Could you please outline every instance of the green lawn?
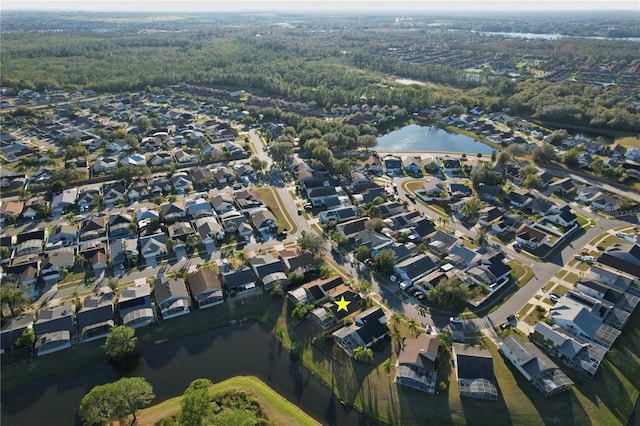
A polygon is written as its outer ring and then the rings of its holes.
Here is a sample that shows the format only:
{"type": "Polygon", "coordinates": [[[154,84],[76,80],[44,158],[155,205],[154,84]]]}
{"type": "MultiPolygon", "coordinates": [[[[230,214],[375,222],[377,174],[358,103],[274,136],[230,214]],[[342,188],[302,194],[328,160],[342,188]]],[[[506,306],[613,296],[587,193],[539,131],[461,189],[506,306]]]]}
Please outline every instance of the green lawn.
{"type": "MultiPolygon", "coordinates": [[[[295,405],[281,396],[261,380],[253,376],[237,376],[212,385],[208,391],[212,395],[232,389],[244,391],[256,397],[269,418],[276,424],[281,425],[318,425],[320,424],[295,405]]],[[[180,409],[181,396],[170,399],[141,411],[135,424],[142,425],[153,425],[165,418],[176,414],[180,409]]]]}
{"type": "Polygon", "coordinates": [[[297,232],[297,227],[294,220],[292,220],[287,211],[282,208],[282,202],[278,194],[272,188],[266,187],[257,187],[253,189],[271,210],[278,220],[278,232],[282,232],[286,228],[290,234],[297,232]]]}

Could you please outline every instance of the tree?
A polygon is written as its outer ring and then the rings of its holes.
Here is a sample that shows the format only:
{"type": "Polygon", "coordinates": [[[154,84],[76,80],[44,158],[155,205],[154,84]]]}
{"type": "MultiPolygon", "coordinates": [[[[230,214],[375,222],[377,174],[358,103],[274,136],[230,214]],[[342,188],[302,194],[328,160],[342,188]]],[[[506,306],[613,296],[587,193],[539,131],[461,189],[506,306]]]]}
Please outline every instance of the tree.
{"type": "Polygon", "coordinates": [[[579,162],[580,152],[576,147],[569,149],[562,157],[562,162],[568,166],[573,167],[579,166],[579,162]]]}
{"type": "Polygon", "coordinates": [[[479,216],[479,212],[485,207],[485,203],[477,198],[473,198],[465,203],[463,207],[460,209],[460,213],[462,214],[470,221],[476,220],[479,216]]]}
{"type": "Polygon", "coordinates": [[[299,302],[296,306],[291,312],[291,316],[294,321],[301,321],[306,318],[313,308],[313,304],[307,304],[304,302],[299,302]]]}
{"type": "Polygon", "coordinates": [[[0,301],[10,309],[11,316],[18,315],[24,311],[30,304],[30,300],[27,294],[28,290],[28,287],[24,285],[18,285],[9,281],[5,281],[0,287],[0,301]]]}
{"type": "Polygon", "coordinates": [[[289,158],[293,155],[293,144],[289,142],[275,142],[270,145],[269,154],[276,163],[286,163],[289,158]]]}
{"type": "Polygon", "coordinates": [[[73,146],[69,146],[66,148],[65,155],[65,159],[69,160],[74,158],[85,157],[89,155],[89,153],[86,147],[82,145],[77,145],[73,146]]]}
{"type": "Polygon", "coordinates": [[[418,333],[418,324],[416,320],[414,318],[410,318],[407,322],[409,328],[409,332],[413,335],[417,337],[418,333]]]}
{"type": "Polygon", "coordinates": [[[497,158],[497,162],[503,165],[509,162],[511,158],[511,154],[510,153],[506,151],[502,151],[498,156],[497,158]]]}
{"type": "Polygon", "coordinates": [[[114,361],[120,361],[129,357],[135,353],[136,347],[137,337],[135,337],[135,329],[122,325],[112,329],[108,335],[102,348],[107,356],[114,361]]]}
{"type": "Polygon", "coordinates": [[[524,180],[526,177],[532,174],[537,174],[539,171],[537,167],[533,165],[529,164],[522,167],[518,172],[519,177],[524,180]]]}
{"type": "Polygon", "coordinates": [[[362,293],[366,295],[367,294],[372,290],[373,286],[371,282],[367,280],[362,280],[357,286],[357,290],[362,293]]]}
{"type": "Polygon", "coordinates": [[[368,258],[369,258],[370,254],[370,250],[365,246],[360,246],[358,247],[357,247],[354,253],[355,259],[361,262],[362,262],[368,258]]]}
{"type": "Polygon", "coordinates": [[[488,164],[482,167],[481,169],[473,171],[470,176],[474,188],[479,188],[482,184],[487,185],[502,185],[504,181],[502,177],[496,174],[492,166],[488,164]]]}
{"type": "Polygon", "coordinates": [[[374,148],[377,144],[377,138],[372,134],[364,134],[359,136],[358,137],[357,142],[357,146],[360,148],[364,148],[365,150],[369,150],[370,148],[374,148]]]}
{"type": "Polygon", "coordinates": [[[360,346],[355,348],[353,352],[353,356],[356,361],[367,363],[371,363],[373,360],[373,353],[371,349],[360,346]]]}
{"type": "Polygon", "coordinates": [[[535,174],[530,174],[526,176],[526,177],[523,181],[522,186],[529,189],[541,189],[543,186],[542,178],[539,175],[535,174]]]}
{"type": "Polygon", "coordinates": [[[399,314],[396,312],[395,312],[391,315],[390,320],[390,322],[392,326],[392,327],[396,332],[398,329],[399,323],[401,318],[399,314]]]}
{"type": "Polygon", "coordinates": [[[79,414],[85,425],[103,425],[117,420],[122,424],[127,417],[133,415],[133,424],[137,419],[136,415],[138,410],[148,405],[155,397],[152,386],[142,377],[132,377],[130,378],[123,378],[115,382],[97,386],[91,389],[83,398],[80,404],[79,410],[79,414]]]}
{"type": "Polygon", "coordinates": [[[464,306],[469,295],[468,287],[456,276],[453,276],[440,281],[437,286],[429,290],[427,294],[428,298],[434,303],[448,309],[455,309],[464,306]]]}
{"type": "Polygon", "coordinates": [[[213,383],[207,379],[201,378],[193,381],[185,391],[180,404],[182,409],[178,415],[180,424],[197,426],[202,425],[204,421],[212,416],[213,412],[211,404],[212,400],[209,390],[213,383]]]}
{"type": "Polygon", "coordinates": [[[369,219],[365,222],[364,227],[368,230],[372,230],[376,232],[379,232],[386,226],[382,218],[376,217],[369,219]]]}
{"type": "Polygon", "coordinates": [[[383,367],[383,369],[388,376],[389,374],[392,366],[391,359],[389,358],[387,358],[382,365],[383,367]]]}
{"type": "Polygon", "coordinates": [[[262,160],[255,156],[251,158],[250,163],[251,166],[256,173],[260,173],[262,170],[266,168],[267,164],[267,162],[262,160]]]}
{"type": "Polygon", "coordinates": [[[532,149],[531,154],[532,159],[536,163],[549,163],[555,159],[555,151],[552,145],[545,143],[532,149]]]}
{"type": "Polygon", "coordinates": [[[559,129],[550,133],[548,137],[545,139],[552,145],[560,145],[563,141],[569,137],[569,136],[568,132],[564,129],[559,129]]]}
{"type": "Polygon", "coordinates": [[[324,249],[325,240],[319,235],[312,233],[307,232],[302,235],[298,240],[298,244],[303,251],[310,253],[315,256],[321,253],[324,249]]]}
{"type": "Polygon", "coordinates": [[[374,259],[376,268],[381,271],[387,273],[391,273],[395,264],[397,257],[396,253],[391,249],[383,249],[376,255],[374,259]]]}
{"type": "Polygon", "coordinates": [[[26,350],[32,350],[34,346],[35,340],[35,331],[31,328],[27,328],[16,341],[15,344],[16,347],[26,350]]]}

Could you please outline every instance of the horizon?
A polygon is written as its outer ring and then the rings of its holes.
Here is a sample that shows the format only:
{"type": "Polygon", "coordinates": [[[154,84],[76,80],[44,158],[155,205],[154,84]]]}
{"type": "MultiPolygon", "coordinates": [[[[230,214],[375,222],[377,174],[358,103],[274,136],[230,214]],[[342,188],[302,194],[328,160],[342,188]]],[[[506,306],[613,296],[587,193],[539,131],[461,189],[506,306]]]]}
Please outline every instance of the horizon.
{"type": "Polygon", "coordinates": [[[136,1],[74,0],[51,1],[41,0],[4,0],[0,9],[4,11],[83,12],[141,12],[154,13],[179,12],[183,13],[196,12],[294,12],[298,13],[321,12],[339,13],[344,12],[394,13],[405,12],[453,12],[458,13],[484,11],[492,13],[509,14],[521,12],[623,12],[638,12],[640,17],[640,6],[636,0],[625,0],[603,1],[599,0],[581,1],[559,1],[547,0],[514,2],[502,0],[455,0],[444,3],[432,0],[419,1],[409,0],[400,0],[396,2],[356,0],[336,1],[303,1],[281,0],[277,1],[261,0],[240,0],[232,3],[220,2],[204,2],[200,0],[177,1],[173,0],[140,0],[136,1]]]}

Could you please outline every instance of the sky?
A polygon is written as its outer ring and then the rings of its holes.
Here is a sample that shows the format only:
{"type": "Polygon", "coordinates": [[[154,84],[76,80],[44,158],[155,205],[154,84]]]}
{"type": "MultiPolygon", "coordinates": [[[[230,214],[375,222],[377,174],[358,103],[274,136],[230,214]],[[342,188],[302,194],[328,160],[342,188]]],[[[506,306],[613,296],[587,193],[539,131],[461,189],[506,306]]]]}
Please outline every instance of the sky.
{"type": "Polygon", "coordinates": [[[3,0],[0,9],[58,10],[107,11],[147,11],[151,12],[168,11],[239,11],[284,10],[304,12],[317,10],[332,11],[348,10],[369,11],[388,11],[419,10],[426,11],[449,10],[461,11],[470,10],[498,10],[506,12],[522,10],[552,11],[563,10],[585,11],[590,10],[628,10],[637,12],[640,19],[640,0],[613,0],[609,1],[595,0],[346,0],[340,1],[332,0],[183,0],[24,0],[3,0]]]}

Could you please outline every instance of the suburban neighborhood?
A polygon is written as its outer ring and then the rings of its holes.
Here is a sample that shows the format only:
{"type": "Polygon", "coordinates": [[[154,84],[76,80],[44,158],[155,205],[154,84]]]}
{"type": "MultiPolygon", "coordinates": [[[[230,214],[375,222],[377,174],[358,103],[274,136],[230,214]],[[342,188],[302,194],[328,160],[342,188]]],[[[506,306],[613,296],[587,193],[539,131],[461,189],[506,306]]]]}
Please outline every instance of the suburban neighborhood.
{"type": "MultiPolygon", "coordinates": [[[[0,207],[3,285],[10,283],[32,302],[16,310],[4,299],[1,344],[3,358],[20,350],[24,335],[33,332],[33,357],[40,357],[105,337],[117,325],[140,329],[172,321],[188,321],[195,311],[220,309],[228,304],[260,304],[263,297],[283,296],[293,325],[315,339],[325,337],[349,358],[365,362],[379,342],[390,341],[395,350],[392,383],[432,395],[444,391],[437,371],[450,361],[460,397],[495,401],[500,392],[493,366],[509,363],[545,398],[570,390],[575,383],[565,372],[571,369],[592,379],[640,302],[640,233],[637,223],[639,194],[585,176],[584,169],[560,169],[532,163],[506,149],[510,146],[539,146],[552,132],[507,114],[473,110],[447,117],[448,104],[416,112],[415,117],[438,116],[438,123],[480,135],[496,147],[494,154],[427,152],[385,152],[374,147],[332,152],[344,168],[333,172],[309,152],[301,149],[298,135],[286,156],[275,152],[292,129],[285,121],[187,97],[194,88],[184,86],[181,95],[138,92],[106,97],[89,91],[40,93],[26,90],[5,102],[13,108],[36,108],[47,116],[5,123],[2,135],[2,200],[0,207]],[[486,345],[496,345],[502,357],[493,357],[486,345]],[[62,168],[50,160],[64,156],[62,168]]],[[[568,137],[553,146],[551,155],[559,157],[580,146],[580,164],[591,165],[596,157],[606,166],[636,177],[640,171],[638,148],[626,149],[585,138],[568,137]]],[[[369,124],[393,116],[397,106],[360,104],[334,106],[328,119],[369,124]]],[[[242,93],[219,93],[221,101],[241,97],[266,107],[294,108],[285,101],[242,93]]],[[[309,105],[295,105],[296,110],[316,115],[309,105]]]]}

